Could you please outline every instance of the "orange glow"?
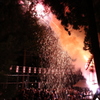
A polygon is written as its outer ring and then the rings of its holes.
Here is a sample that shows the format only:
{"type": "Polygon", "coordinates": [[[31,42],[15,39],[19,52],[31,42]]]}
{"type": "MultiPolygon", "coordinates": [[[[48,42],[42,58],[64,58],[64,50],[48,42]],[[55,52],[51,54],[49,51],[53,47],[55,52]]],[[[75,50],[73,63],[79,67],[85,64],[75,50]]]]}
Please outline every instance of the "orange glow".
{"type": "MultiPolygon", "coordinates": [[[[86,78],[88,86],[90,87],[88,88],[94,92],[92,93],[95,93],[98,87],[98,86],[97,82],[98,84],[97,79],[95,68],[94,63],[93,57],[90,63],[89,65],[89,63],[87,58],[86,57],[87,60],[85,66],[86,71],[87,69],[88,74],[87,78],[86,78]]],[[[91,57],[92,57],[92,56],[91,55],[91,57]]]]}
{"type": "MultiPolygon", "coordinates": [[[[98,86],[97,83],[96,73],[95,72],[93,77],[92,75],[94,74],[90,73],[90,72],[91,71],[84,69],[88,67],[86,63],[87,63],[88,59],[91,55],[89,52],[90,51],[87,51],[83,50],[84,45],[84,41],[85,35],[84,28],[79,29],[81,30],[75,30],[71,28],[73,27],[69,26],[69,31],[71,32],[71,36],[69,36],[67,30],[66,32],[64,28],[61,24],[61,21],[57,20],[56,16],[51,13],[49,14],[47,19],[44,18],[46,13],[43,5],[39,3],[36,5],[37,17],[39,17],[41,20],[41,18],[45,19],[43,21],[45,22],[46,21],[50,22],[47,24],[51,27],[55,34],[54,33],[55,37],[57,37],[59,39],[59,43],[63,50],[67,52],[68,52],[69,56],[73,57],[72,58],[72,59],[76,59],[76,62],[75,60],[74,64],[77,70],[78,69],[80,68],[82,72],[82,73],[86,79],[89,86],[91,87],[89,87],[94,93],[96,88],[97,89],[98,86]],[[90,82],[90,74],[93,78],[94,76],[95,81],[90,82]]],[[[70,13],[69,9],[67,8],[66,7],[66,12],[69,12],[70,13]]],[[[52,73],[54,73],[54,70],[52,70],[52,73]]]]}
{"type": "Polygon", "coordinates": [[[84,55],[85,56],[83,56],[86,61],[88,60],[88,57],[84,55]]]}
{"type": "Polygon", "coordinates": [[[89,51],[85,51],[83,50],[84,44],[84,37],[85,37],[83,28],[79,31],[77,31],[73,29],[72,28],[70,25],[69,29],[71,32],[71,36],[68,35],[67,31],[65,31],[65,30],[61,24],[61,23],[62,22],[57,20],[55,15],[52,15],[51,21],[50,22],[50,26],[55,33],[55,35],[58,39],[59,37],[59,43],[65,52],[66,50],[70,56],[74,59],[76,59],[75,63],[74,63],[76,68],[79,68],[84,69],[84,64],[85,66],[86,60],[85,61],[84,56],[85,54],[87,58],[91,56],[90,55],[89,51]],[[80,32],[81,31],[83,32],[80,32]]]}
{"type": "Polygon", "coordinates": [[[89,70],[86,70],[86,69],[88,66],[88,60],[91,56],[92,55],[88,52],[90,51],[84,51],[83,49],[84,43],[84,39],[85,35],[84,34],[84,30],[82,29],[81,28],[82,32],[81,32],[74,30],[70,27],[71,32],[71,36],[69,36],[67,32],[66,32],[61,24],[60,24],[61,22],[56,19],[56,16],[52,15],[51,22],[50,20],[50,25],[53,30],[55,33],[56,37],[60,38],[59,39],[59,44],[62,46],[63,50],[67,51],[70,56],[75,59],[76,59],[75,64],[74,62],[76,69],[80,68],[82,72],[82,73],[86,79],[90,89],[91,90],[92,90],[94,94],[95,92],[98,87],[96,74],[95,69],[93,73],[89,70]]]}

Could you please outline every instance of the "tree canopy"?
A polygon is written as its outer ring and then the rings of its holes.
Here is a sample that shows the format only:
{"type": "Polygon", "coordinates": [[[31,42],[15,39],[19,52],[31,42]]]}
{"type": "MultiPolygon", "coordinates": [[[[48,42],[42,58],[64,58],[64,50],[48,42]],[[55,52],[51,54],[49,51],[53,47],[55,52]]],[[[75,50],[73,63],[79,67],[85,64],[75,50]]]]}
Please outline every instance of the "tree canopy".
{"type": "MultiPolygon", "coordinates": [[[[82,27],[80,26],[87,26],[89,25],[88,20],[89,19],[88,12],[89,14],[88,9],[88,5],[89,7],[87,0],[80,0],[82,1],[78,0],[42,0],[44,4],[49,6],[51,9],[52,13],[56,15],[59,20],[61,20],[61,24],[66,28],[67,28],[69,24],[73,26],[74,29],[78,29],[82,27]]],[[[99,16],[100,18],[99,13],[100,9],[99,8],[100,1],[99,0],[95,0],[93,1],[94,9],[95,12],[92,13],[95,13],[97,21],[96,19],[96,21],[99,22],[99,18],[98,20],[99,16]]]]}
{"type": "Polygon", "coordinates": [[[38,25],[37,20],[37,18],[33,18],[29,11],[24,12],[22,8],[22,4],[21,6],[18,1],[20,0],[7,0],[3,1],[3,0],[0,3],[0,67],[1,65],[0,70],[4,70],[2,69],[8,70],[9,67],[6,66],[11,66],[13,64],[17,64],[18,62],[17,63],[17,58],[18,58],[22,50],[23,51],[24,49],[29,50],[30,48],[32,51],[35,44],[36,39],[33,37],[35,36],[37,31],[41,31],[40,25],[38,25]]]}
{"type": "MultiPolygon", "coordinates": [[[[90,50],[90,51],[92,54],[91,41],[90,37],[91,33],[90,35],[88,34],[89,26],[90,12],[88,8],[89,7],[91,6],[89,5],[88,5],[90,1],[84,0],[79,1],[81,0],[42,0],[44,4],[50,7],[53,14],[55,14],[60,21],[61,19],[61,23],[64,27],[67,32],[68,30],[69,35],[71,34],[68,28],[69,25],[71,25],[73,29],[76,29],[77,30],[83,27],[84,27],[84,28],[86,32],[86,36],[84,40],[84,50],[90,50]]],[[[92,3],[94,8],[93,13],[94,14],[96,19],[95,19],[97,27],[98,34],[100,31],[99,29],[100,25],[100,8],[99,10],[100,1],[98,0],[93,0],[93,1],[91,0],[92,3]]]]}

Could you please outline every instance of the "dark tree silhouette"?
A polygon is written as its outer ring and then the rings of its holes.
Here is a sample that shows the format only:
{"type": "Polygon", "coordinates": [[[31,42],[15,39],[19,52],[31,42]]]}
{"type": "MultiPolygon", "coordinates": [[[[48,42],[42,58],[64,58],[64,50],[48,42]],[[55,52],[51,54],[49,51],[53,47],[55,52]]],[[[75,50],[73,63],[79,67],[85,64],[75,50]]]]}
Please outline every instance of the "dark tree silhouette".
{"type": "MultiPolygon", "coordinates": [[[[84,42],[84,49],[86,50],[90,50],[91,53],[91,42],[90,37],[88,33],[89,27],[89,23],[90,15],[89,17],[90,12],[88,8],[89,7],[88,3],[89,4],[87,0],[74,0],[76,1],[72,0],[43,0],[43,3],[46,5],[50,6],[52,13],[56,15],[59,20],[61,20],[61,23],[64,27],[67,32],[68,30],[69,35],[71,34],[69,30],[68,29],[69,24],[72,25],[73,28],[77,30],[81,28],[81,27],[85,27],[84,28],[86,32],[86,36],[84,42]]],[[[94,11],[96,12],[92,12],[95,14],[97,27],[98,32],[100,32],[99,30],[100,24],[100,19],[99,21],[100,15],[99,13],[100,9],[99,10],[100,1],[98,0],[93,0],[94,7],[94,11]]],[[[90,4],[92,2],[91,0],[90,4]]]]}
{"type": "Polygon", "coordinates": [[[37,18],[33,18],[29,11],[23,11],[22,7],[23,6],[19,4],[19,0],[1,0],[0,3],[0,67],[1,65],[0,70],[9,70],[9,67],[14,64],[18,64],[18,62],[17,60],[20,54],[22,55],[23,54],[22,51],[27,50],[25,51],[32,50],[33,50],[33,48],[35,44],[36,39],[35,36],[38,31],[41,31],[40,25],[38,25],[37,20],[37,18]]]}

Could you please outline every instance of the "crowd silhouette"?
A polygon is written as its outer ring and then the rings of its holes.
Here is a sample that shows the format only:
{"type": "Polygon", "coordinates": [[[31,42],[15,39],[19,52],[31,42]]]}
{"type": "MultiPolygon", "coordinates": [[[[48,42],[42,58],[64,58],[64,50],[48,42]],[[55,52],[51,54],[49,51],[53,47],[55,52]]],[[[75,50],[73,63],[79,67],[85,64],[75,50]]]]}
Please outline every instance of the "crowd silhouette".
{"type": "Polygon", "coordinates": [[[80,90],[69,88],[65,88],[58,91],[57,89],[50,90],[46,89],[42,89],[38,88],[39,89],[32,88],[28,89],[24,88],[26,89],[21,89],[17,91],[15,96],[12,98],[8,100],[92,100],[93,95],[92,91],[88,90],[84,89],[86,90],[80,90]]]}

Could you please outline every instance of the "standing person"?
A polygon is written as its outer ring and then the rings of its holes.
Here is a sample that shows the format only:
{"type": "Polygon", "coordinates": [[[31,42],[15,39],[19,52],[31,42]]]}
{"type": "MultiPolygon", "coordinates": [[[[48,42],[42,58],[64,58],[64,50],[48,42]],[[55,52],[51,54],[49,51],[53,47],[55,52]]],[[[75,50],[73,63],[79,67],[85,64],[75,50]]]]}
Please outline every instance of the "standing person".
{"type": "Polygon", "coordinates": [[[67,88],[66,89],[65,93],[66,95],[65,99],[67,100],[68,98],[68,96],[69,92],[67,88]]]}
{"type": "Polygon", "coordinates": [[[95,99],[98,98],[100,100],[100,87],[99,87],[93,97],[93,100],[97,100],[95,99]]]}
{"type": "Polygon", "coordinates": [[[54,89],[53,92],[53,96],[54,100],[58,100],[58,95],[56,91],[54,89]]]}
{"type": "Polygon", "coordinates": [[[50,91],[46,90],[46,100],[50,100],[50,91]]]}
{"type": "Polygon", "coordinates": [[[50,100],[53,100],[53,94],[54,93],[50,92],[50,100]]]}
{"type": "Polygon", "coordinates": [[[42,89],[40,93],[41,100],[45,100],[45,98],[46,94],[45,89],[42,89]]]}
{"type": "Polygon", "coordinates": [[[39,93],[38,89],[36,89],[34,95],[34,100],[39,100],[39,93]]]}

